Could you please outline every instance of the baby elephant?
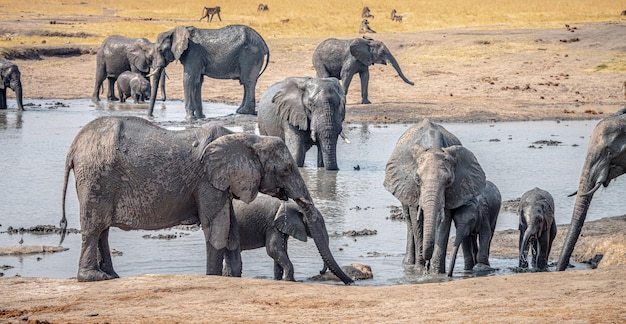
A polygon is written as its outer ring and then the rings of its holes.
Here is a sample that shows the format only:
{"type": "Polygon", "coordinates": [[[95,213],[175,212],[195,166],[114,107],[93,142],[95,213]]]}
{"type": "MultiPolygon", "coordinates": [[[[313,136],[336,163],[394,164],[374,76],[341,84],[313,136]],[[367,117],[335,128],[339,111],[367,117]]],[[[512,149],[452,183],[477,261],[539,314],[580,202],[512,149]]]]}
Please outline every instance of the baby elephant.
{"type": "Polygon", "coordinates": [[[489,181],[487,181],[484,189],[476,198],[468,204],[461,207],[453,214],[453,218],[456,229],[456,236],[454,244],[454,248],[450,266],[448,276],[452,276],[459,245],[462,245],[465,264],[464,270],[491,270],[489,262],[489,251],[491,242],[495,229],[501,205],[501,195],[496,185],[489,181]]]}
{"type": "Polygon", "coordinates": [[[531,263],[532,267],[538,270],[547,270],[548,259],[554,237],[556,236],[557,230],[556,224],[554,218],[554,200],[550,193],[539,188],[535,188],[523,194],[521,198],[518,211],[519,217],[519,228],[520,232],[519,241],[519,267],[524,268],[528,267],[527,253],[530,244],[532,250],[532,256],[531,263]]]}
{"type": "Polygon", "coordinates": [[[143,103],[147,100],[150,100],[151,92],[151,86],[149,81],[141,74],[136,72],[126,71],[119,75],[117,82],[117,86],[120,98],[120,102],[125,102],[128,97],[132,97],[135,103],[143,103]]]}
{"type": "MultiPolygon", "coordinates": [[[[291,200],[287,202],[265,195],[258,195],[256,199],[248,204],[242,202],[238,200],[233,200],[233,206],[239,229],[241,250],[250,250],[265,246],[268,255],[274,259],[274,279],[279,280],[283,279],[283,274],[285,280],[294,281],[294,269],[287,253],[287,242],[289,235],[305,243],[310,235],[305,219],[305,214],[297,204],[291,200]]],[[[225,275],[232,275],[235,267],[237,268],[238,256],[225,253],[225,275]]],[[[323,218],[319,217],[318,219],[328,242],[328,237],[323,218]]],[[[325,264],[322,274],[327,269],[325,264]]]]}

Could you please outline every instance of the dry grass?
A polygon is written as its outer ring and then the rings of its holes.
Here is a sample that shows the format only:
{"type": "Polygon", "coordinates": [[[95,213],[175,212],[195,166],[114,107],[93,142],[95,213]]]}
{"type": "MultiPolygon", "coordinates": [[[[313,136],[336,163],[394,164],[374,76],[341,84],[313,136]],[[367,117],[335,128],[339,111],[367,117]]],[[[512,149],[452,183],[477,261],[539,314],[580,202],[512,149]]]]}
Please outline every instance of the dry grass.
{"type": "Polygon", "coordinates": [[[360,13],[363,6],[369,6],[375,18],[370,20],[370,26],[379,33],[411,32],[462,26],[486,28],[512,28],[561,26],[565,23],[584,21],[603,21],[620,19],[619,13],[626,8],[626,0],[580,0],[576,1],[558,0],[549,1],[541,0],[514,1],[500,0],[421,0],[408,2],[399,0],[377,1],[343,1],[329,0],[307,1],[282,1],[264,0],[271,10],[257,13],[258,0],[198,0],[171,2],[156,0],[144,0],[140,2],[127,0],[3,0],[0,6],[4,22],[16,20],[34,22],[30,28],[37,31],[47,31],[67,33],[83,33],[94,36],[84,37],[63,37],[11,35],[11,30],[2,30],[0,46],[11,46],[40,43],[45,39],[47,44],[98,44],[106,37],[113,34],[120,34],[131,37],[145,37],[154,40],[159,33],[178,25],[191,25],[214,28],[237,23],[249,25],[266,37],[284,38],[289,37],[324,37],[356,34],[361,20],[360,13]],[[210,24],[198,21],[204,6],[221,6],[223,22],[215,21],[210,24]],[[393,22],[388,16],[392,8],[405,17],[402,23],[393,22]],[[54,20],[58,24],[49,24],[54,20]]]}

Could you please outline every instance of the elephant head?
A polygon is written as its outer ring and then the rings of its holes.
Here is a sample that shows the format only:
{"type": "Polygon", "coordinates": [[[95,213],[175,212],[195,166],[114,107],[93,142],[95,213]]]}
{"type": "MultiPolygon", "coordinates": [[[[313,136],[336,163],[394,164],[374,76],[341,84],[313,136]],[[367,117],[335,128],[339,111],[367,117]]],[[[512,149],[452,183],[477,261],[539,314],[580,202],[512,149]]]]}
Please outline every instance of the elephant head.
{"type": "Polygon", "coordinates": [[[152,90],[149,115],[152,115],[152,111],[156,97],[158,86],[166,67],[172,62],[180,59],[182,55],[187,49],[189,45],[189,41],[190,33],[186,26],[178,26],[171,30],[159,34],[154,45],[154,57],[152,63],[153,71],[147,76],[151,78],[152,90]]]}
{"type": "MultiPolygon", "coordinates": [[[[422,139],[435,131],[418,131],[415,135],[422,144],[408,143],[400,139],[387,164],[384,185],[404,206],[419,206],[418,215],[423,213],[423,225],[422,252],[424,260],[429,261],[433,256],[436,228],[444,221],[445,211],[461,207],[480,193],[485,186],[486,181],[484,172],[473,153],[461,145],[425,147],[422,139]]],[[[422,237],[418,232],[414,237],[422,237]]],[[[434,143],[428,139],[426,142],[434,143]]],[[[445,257],[445,246],[443,253],[445,257]]]]}
{"type": "Polygon", "coordinates": [[[405,77],[397,61],[385,44],[365,36],[361,39],[353,39],[350,45],[350,52],[354,58],[366,66],[369,66],[375,64],[381,64],[385,65],[389,63],[392,65],[402,80],[407,84],[414,85],[414,83],[405,77]]]}
{"type": "MultiPolygon", "coordinates": [[[[21,112],[25,109],[23,107],[22,94],[21,74],[18,67],[18,66],[14,64],[7,61],[0,61],[0,89],[4,89],[8,88],[12,89],[15,93],[18,108],[21,112]]],[[[0,105],[5,105],[5,107],[1,107],[6,109],[6,96],[3,101],[0,105]]]]}
{"type": "Polygon", "coordinates": [[[259,191],[268,195],[284,200],[292,198],[304,212],[308,228],[321,256],[332,272],[338,276],[345,284],[353,282],[339,267],[331,253],[328,245],[327,234],[324,229],[321,213],[315,206],[305,183],[301,176],[294,160],[283,141],[277,137],[259,136],[248,134],[239,133],[221,137],[209,144],[205,150],[202,160],[207,160],[206,169],[210,184],[215,188],[223,191],[228,190],[236,198],[248,203],[255,199],[259,191]]]}
{"type": "Polygon", "coordinates": [[[139,72],[145,75],[150,72],[150,69],[153,64],[155,57],[156,52],[155,45],[146,39],[137,39],[139,40],[129,45],[127,53],[127,59],[131,66],[131,70],[139,72]]]}
{"type": "Polygon", "coordinates": [[[342,124],[345,118],[345,97],[343,89],[336,78],[313,78],[309,77],[303,78],[292,77],[285,80],[282,86],[272,98],[272,102],[276,105],[278,114],[281,120],[286,121],[292,126],[302,131],[310,131],[310,140],[318,146],[318,167],[324,167],[328,170],[338,170],[336,152],[338,136],[342,135],[342,124]]]}
{"type": "Polygon", "coordinates": [[[584,223],[590,203],[596,190],[602,186],[607,187],[612,180],[626,172],[626,114],[620,114],[601,120],[596,126],[590,139],[583,167],[581,173],[577,192],[571,195],[576,195],[576,200],[569,229],[557,265],[557,271],[563,271],[568,266],[570,258],[584,223]]]}
{"type": "MultiPolygon", "coordinates": [[[[533,254],[537,259],[541,253],[542,244],[539,244],[541,239],[549,241],[548,245],[543,247],[549,248],[551,242],[547,238],[550,234],[550,229],[554,220],[554,202],[552,196],[545,191],[538,188],[535,188],[522,196],[518,210],[520,226],[520,231],[519,258],[520,267],[528,267],[528,262],[527,255],[530,243],[533,241],[538,244],[532,244],[537,247],[537,250],[533,254]]],[[[535,267],[539,262],[535,258],[532,263],[535,267]]],[[[543,251],[547,258],[548,251],[543,251]]],[[[542,268],[547,265],[541,265],[542,268]]]]}

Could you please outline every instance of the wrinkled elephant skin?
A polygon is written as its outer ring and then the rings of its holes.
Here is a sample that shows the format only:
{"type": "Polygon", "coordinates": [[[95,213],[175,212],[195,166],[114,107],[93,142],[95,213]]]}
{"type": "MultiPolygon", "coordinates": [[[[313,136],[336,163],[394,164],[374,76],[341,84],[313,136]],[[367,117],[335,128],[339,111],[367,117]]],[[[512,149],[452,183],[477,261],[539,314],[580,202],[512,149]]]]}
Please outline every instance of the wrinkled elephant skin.
{"type": "Polygon", "coordinates": [[[552,195],[548,192],[542,189],[535,187],[522,195],[518,209],[519,221],[519,268],[528,268],[528,260],[527,256],[529,247],[532,251],[531,266],[536,270],[543,271],[547,270],[548,264],[548,260],[552,244],[557,232],[557,228],[554,218],[554,201],[552,195]]]}

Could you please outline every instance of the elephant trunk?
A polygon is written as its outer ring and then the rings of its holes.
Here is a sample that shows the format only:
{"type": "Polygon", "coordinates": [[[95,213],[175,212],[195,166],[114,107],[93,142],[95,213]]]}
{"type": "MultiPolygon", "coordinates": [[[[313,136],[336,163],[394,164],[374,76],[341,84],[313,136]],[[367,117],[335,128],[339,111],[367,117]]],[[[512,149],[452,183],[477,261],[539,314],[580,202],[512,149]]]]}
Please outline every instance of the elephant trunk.
{"type": "Polygon", "coordinates": [[[322,258],[332,273],[336,275],[344,284],[352,284],[354,281],[347,275],[343,271],[334,258],[329,248],[328,239],[328,234],[323,224],[322,216],[318,209],[314,206],[310,200],[304,199],[295,199],[298,204],[305,212],[307,224],[311,235],[322,258]]]}
{"type": "Polygon", "coordinates": [[[522,241],[519,248],[520,248],[519,253],[519,263],[520,267],[527,267],[528,265],[528,258],[527,260],[529,246],[531,237],[534,235],[534,230],[533,232],[532,227],[529,226],[524,233],[522,241]]]}
{"type": "Polygon", "coordinates": [[[148,116],[153,116],[153,111],[156,100],[158,90],[161,77],[161,76],[164,72],[164,68],[160,67],[156,67],[153,72],[148,75],[151,79],[152,86],[151,87],[151,91],[150,102],[148,112],[148,116]]]}
{"type": "Polygon", "coordinates": [[[406,83],[413,86],[414,84],[415,83],[411,81],[406,78],[401,69],[396,59],[390,53],[385,60],[392,65],[402,80],[406,83]]]}
{"type": "Polygon", "coordinates": [[[579,186],[574,207],[570,226],[558,261],[556,271],[564,271],[569,264],[569,260],[573,252],[575,245],[580,234],[593,196],[592,188],[595,183],[594,179],[589,179],[589,168],[586,163],[583,170],[585,170],[581,176],[581,180],[579,186]]]}
{"type": "Polygon", "coordinates": [[[452,274],[455,266],[455,262],[456,260],[459,247],[459,246],[460,245],[455,243],[454,249],[452,254],[450,266],[448,273],[448,277],[452,277],[452,274]]]}
{"type": "Polygon", "coordinates": [[[10,87],[15,93],[17,103],[18,107],[18,110],[22,111],[24,110],[23,106],[22,95],[22,85],[20,80],[16,80],[18,81],[13,81],[10,83],[10,87]]]}
{"type": "Polygon", "coordinates": [[[432,259],[434,250],[436,229],[440,220],[442,219],[443,215],[442,216],[443,205],[440,197],[442,197],[444,193],[438,194],[433,189],[433,193],[428,194],[421,200],[425,203],[421,204],[424,216],[423,237],[423,249],[424,259],[428,261],[432,259]]]}

